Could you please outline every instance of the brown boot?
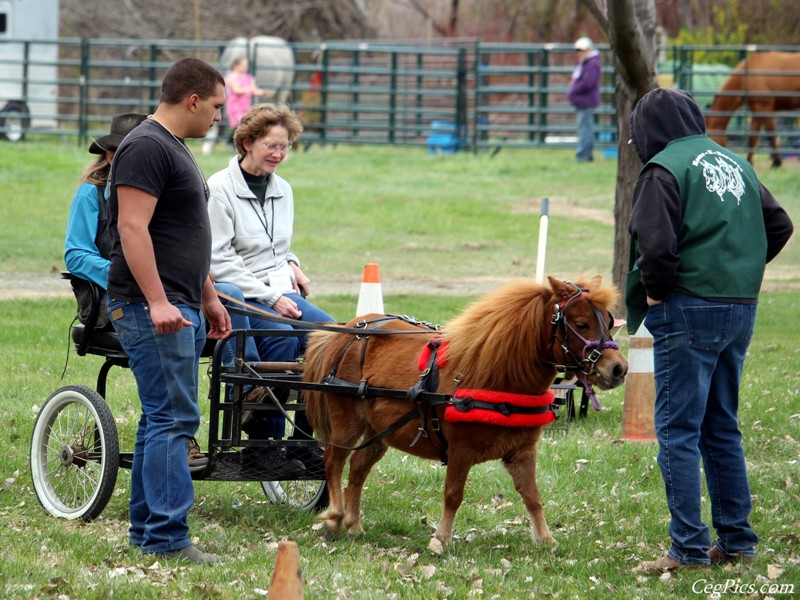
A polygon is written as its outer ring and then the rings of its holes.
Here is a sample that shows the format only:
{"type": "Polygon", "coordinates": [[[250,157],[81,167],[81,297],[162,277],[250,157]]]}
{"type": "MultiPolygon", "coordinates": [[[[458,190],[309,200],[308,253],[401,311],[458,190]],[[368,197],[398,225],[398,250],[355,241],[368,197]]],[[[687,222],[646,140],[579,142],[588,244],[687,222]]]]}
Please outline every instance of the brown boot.
{"type": "Polygon", "coordinates": [[[737,554],[726,554],[716,546],[713,546],[707,553],[711,561],[712,565],[734,564],[738,562],[752,562],[754,557],[737,554]]]}
{"type": "MultiPolygon", "coordinates": [[[[252,403],[261,404],[265,402],[267,398],[267,393],[264,387],[258,386],[250,390],[242,400],[246,403],[252,403]]],[[[252,426],[255,416],[253,410],[243,410],[241,420],[242,430],[248,433],[247,428],[252,426]]]]}
{"type": "Polygon", "coordinates": [[[188,444],[188,460],[190,472],[196,472],[201,471],[207,467],[208,461],[206,454],[201,451],[195,438],[190,438],[188,444]]]}
{"type": "Polygon", "coordinates": [[[664,573],[676,571],[681,568],[702,568],[708,566],[701,563],[688,563],[684,564],[672,559],[669,555],[665,555],[654,561],[644,561],[637,566],[633,571],[651,575],[660,575],[664,573]]]}

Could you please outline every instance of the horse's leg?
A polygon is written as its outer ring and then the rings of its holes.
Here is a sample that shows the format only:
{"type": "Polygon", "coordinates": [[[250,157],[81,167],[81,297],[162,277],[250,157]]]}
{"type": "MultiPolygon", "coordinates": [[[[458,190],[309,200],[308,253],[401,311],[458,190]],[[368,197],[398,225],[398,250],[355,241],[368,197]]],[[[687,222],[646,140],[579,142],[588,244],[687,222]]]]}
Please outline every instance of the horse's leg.
{"type": "Polygon", "coordinates": [[[754,156],[757,150],[760,136],[760,131],[763,126],[762,119],[759,117],[753,117],[751,120],[751,134],[748,139],[748,152],[747,159],[750,164],[754,166],[754,156]]]}
{"type": "Polygon", "coordinates": [[[456,447],[451,443],[448,453],[448,463],[446,472],[444,496],[444,510],[437,529],[429,543],[428,549],[436,554],[441,554],[452,539],[452,529],[455,515],[463,500],[464,490],[469,472],[475,462],[475,456],[473,450],[466,445],[456,447]]]}
{"type": "Polygon", "coordinates": [[[342,488],[342,477],[344,466],[351,451],[331,445],[325,447],[324,458],[326,477],[329,496],[329,507],[319,515],[318,519],[322,521],[328,533],[337,534],[341,532],[344,513],[344,506],[342,488]]]}
{"type": "MultiPolygon", "coordinates": [[[[537,453],[536,444],[532,448],[519,451],[503,458],[503,464],[511,476],[516,490],[522,498],[528,512],[531,524],[533,539],[538,542],[556,543],[545,520],[541,498],[536,479],[536,471],[537,453]]],[[[539,433],[536,437],[536,443],[538,442],[539,433]]]]}
{"type": "Polygon", "coordinates": [[[361,500],[364,483],[373,466],[385,455],[388,447],[381,443],[376,443],[358,451],[354,452],[350,460],[350,468],[348,476],[348,484],[344,492],[344,526],[348,533],[359,535],[364,533],[361,518],[361,500]]]}
{"type": "Polygon", "coordinates": [[[764,120],[764,127],[769,137],[770,144],[772,148],[772,168],[779,168],[782,164],[782,158],[778,151],[778,139],[776,135],[776,120],[773,116],[764,120]]]}
{"type": "Polygon", "coordinates": [[[355,446],[368,428],[359,403],[346,399],[337,398],[333,400],[326,397],[327,418],[330,426],[330,431],[325,448],[325,477],[328,483],[328,491],[329,497],[328,508],[319,515],[319,520],[323,522],[328,533],[334,534],[341,533],[345,514],[345,497],[342,490],[342,476],[347,459],[352,451],[348,449],[355,446]]]}

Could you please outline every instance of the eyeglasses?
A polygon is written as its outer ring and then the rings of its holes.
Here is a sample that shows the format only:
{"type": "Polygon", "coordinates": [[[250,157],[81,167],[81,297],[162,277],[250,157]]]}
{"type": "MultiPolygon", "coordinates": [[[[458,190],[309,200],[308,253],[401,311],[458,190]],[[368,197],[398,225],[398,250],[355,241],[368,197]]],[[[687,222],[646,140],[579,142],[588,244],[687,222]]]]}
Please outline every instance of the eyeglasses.
{"type": "Polygon", "coordinates": [[[273,153],[277,151],[281,153],[285,153],[292,148],[292,144],[281,145],[273,144],[267,144],[262,142],[261,144],[268,152],[273,153]]]}

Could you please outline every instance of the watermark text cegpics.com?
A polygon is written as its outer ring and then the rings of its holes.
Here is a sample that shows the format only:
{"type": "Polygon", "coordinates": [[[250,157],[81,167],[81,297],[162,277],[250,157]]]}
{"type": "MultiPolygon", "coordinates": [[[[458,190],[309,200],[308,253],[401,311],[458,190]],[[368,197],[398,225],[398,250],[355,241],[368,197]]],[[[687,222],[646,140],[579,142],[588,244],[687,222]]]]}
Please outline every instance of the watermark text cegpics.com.
{"type": "Polygon", "coordinates": [[[725,583],[715,583],[706,579],[699,579],[693,583],[692,588],[693,592],[697,594],[706,594],[713,598],[719,598],[725,595],[749,595],[757,593],[771,595],[793,595],[795,591],[795,584],[769,582],[765,583],[748,583],[732,579],[725,580],[725,583]]]}

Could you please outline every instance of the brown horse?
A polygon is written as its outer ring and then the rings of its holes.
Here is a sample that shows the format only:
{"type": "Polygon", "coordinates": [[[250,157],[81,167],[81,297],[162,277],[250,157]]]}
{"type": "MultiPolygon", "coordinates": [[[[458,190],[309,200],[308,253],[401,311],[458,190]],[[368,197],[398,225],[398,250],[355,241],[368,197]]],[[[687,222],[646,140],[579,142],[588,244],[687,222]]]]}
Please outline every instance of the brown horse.
{"type": "Polygon", "coordinates": [[[774,115],[775,111],[790,111],[800,107],[800,53],[774,52],[770,51],[753,54],[739,64],[724,83],[711,104],[706,121],[706,125],[709,136],[724,147],[727,143],[726,128],[731,117],[745,101],[752,116],[748,146],[748,160],[752,165],[761,130],[765,129],[770,136],[770,143],[772,147],[772,167],[778,167],[783,163],[778,150],[778,141],[775,135],[776,123],[774,115]]]}
{"type": "MultiPolygon", "coordinates": [[[[628,364],[610,336],[610,306],[617,301],[617,292],[597,277],[586,283],[561,282],[551,277],[548,286],[526,281],[511,283],[475,302],[443,329],[439,338],[431,330],[425,335],[357,335],[319,330],[311,334],[306,352],[305,383],[348,382],[359,394],[342,393],[340,389],[306,392],[307,415],[322,445],[330,499],[329,508],[319,516],[330,533],[362,534],[361,494],[368,473],[390,446],[423,458],[441,460],[447,464],[443,516],[428,548],[439,554],[451,540],[454,516],[462,501],[467,475],[474,464],[501,458],[527,508],[535,541],[554,542],[544,517],[536,477],[536,453],[543,425],[554,419],[552,385],[559,369],[566,369],[604,390],[623,384],[628,364]],[[415,393],[422,389],[445,401],[426,403],[415,393]],[[342,492],[342,474],[349,456],[350,462],[347,489],[342,492]],[[386,389],[400,391],[400,397],[387,397],[386,389]]],[[[418,331],[422,325],[380,315],[367,315],[347,324],[396,331],[418,331]]]]}

